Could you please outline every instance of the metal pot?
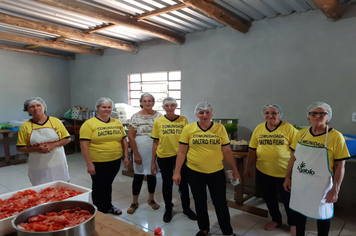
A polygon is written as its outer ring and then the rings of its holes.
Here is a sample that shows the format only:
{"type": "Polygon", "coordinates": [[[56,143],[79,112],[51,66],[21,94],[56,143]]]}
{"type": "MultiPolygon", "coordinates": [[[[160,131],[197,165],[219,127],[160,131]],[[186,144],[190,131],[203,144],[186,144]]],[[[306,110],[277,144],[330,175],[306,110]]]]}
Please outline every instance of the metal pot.
{"type": "Polygon", "coordinates": [[[95,117],[96,113],[95,111],[91,110],[83,110],[82,113],[82,119],[85,120],[89,119],[93,117],[95,117]]]}
{"type": "Polygon", "coordinates": [[[249,145],[230,145],[232,151],[243,152],[247,152],[249,147],[249,145]]]}
{"type": "Polygon", "coordinates": [[[17,231],[17,236],[69,236],[88,235],[92,235],[95,230],[95,215],[98,209],[92,204],[87,202],[79,201],[68,201],[64,201],[54,202],[42,204],[28,209],[22,212],[18,215],[11,221],[12,225],[17,231]],[[56,231],[44,232],[33,232],[25,231],[19,228],[18,224],[26,222],[29,217],[40,214],[45,214],[48,212],[58,212],[62,210],[75,208],[79,207],[85,210],[87,210],[93,215],[90,219],[83,223],[72,227],[56,231]]]}

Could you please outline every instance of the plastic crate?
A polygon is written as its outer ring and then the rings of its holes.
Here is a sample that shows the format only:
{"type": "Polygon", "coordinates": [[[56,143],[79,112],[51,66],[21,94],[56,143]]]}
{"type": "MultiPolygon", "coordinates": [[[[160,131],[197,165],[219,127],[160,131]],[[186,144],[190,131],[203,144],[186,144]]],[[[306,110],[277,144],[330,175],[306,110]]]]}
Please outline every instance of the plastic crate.
{"type": "MultiPolygon", "coordinates": [[[[63,187],[69,190],[74,190],[79,192],[83,192],[82,194],[66,199],[63,201],[70,200],[75,200],[89,202],[90,196],[90,192],[91,194],[92,190],[81,186],[69,183],[62,181],[55,181],[51,182],[29,188],[24,189],[8,193],[0,195],[0,199],[5,200],[3,199],[7,199],[11,197],[18,192],[21,191],[29,190],[29,189],[33,190],[37,192],[40,192],[49,187],[56,188],[54,189],[59,189],[63,187]]],[[[13,216],[0,220],[0,236],[6,235],[10,233],[17,231],[12,227],[11,222],[15,217],[16,216],[13,216]]]]}
{"type": "Polygon", "coordinates": [[[19,129],[20,127],[15,126],[11,127],[9,126],[5,128],[8,130],[15,131],[19,131],[19,129]]]}
{"type": "Polygon", "coordinates": [[[356,135],[344,134],[343,134],[345,137],[352,138],[352,140],[350,139],[345,139],[346,144],[349,151],[351,157],[356,157],[356,135]]]}

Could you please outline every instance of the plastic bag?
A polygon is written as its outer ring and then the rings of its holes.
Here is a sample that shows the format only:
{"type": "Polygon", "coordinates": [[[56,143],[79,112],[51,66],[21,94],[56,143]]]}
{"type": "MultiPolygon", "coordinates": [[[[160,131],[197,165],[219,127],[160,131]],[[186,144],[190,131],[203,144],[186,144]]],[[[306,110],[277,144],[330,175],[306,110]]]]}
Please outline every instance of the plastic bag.
{"type": "Polygon", "coordinates": [[[64,117],[67,118],[72,118],[72,109],[69,109],[66,113],[65,111],[64,117]]]}

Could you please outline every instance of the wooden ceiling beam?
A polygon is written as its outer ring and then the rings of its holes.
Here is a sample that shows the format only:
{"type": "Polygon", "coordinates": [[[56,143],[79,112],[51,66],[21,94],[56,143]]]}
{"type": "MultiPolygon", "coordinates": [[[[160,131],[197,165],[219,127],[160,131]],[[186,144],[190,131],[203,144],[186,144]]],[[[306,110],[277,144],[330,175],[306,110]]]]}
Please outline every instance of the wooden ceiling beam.
{"type": "Polygon", "coordinates": [[[67,55],[56,53],[54,53],[42,51],[20,47],[7,45],[0,44],[0,49],[14,51],[25,53],[36,54],[36,55],[53,57],[58,58],[69,60],[75,60],[75,55],[67,55]]]}
{"type": "Polygon", "coordinates": [[[141,20],[154,16],[170,12],[178,10],[189,7],[187,6],[183,3],[179,3],[171,6],[166,7],[152,11],[148,12],[132,17],[132,18],[137,20],[141,20]]]}
{"type": "Polygon", "coordinates": [[[110,23],[106,25],[104,25],[98,26],[92,29],[86,30],[83,31],[83,32],[91,34],[99,31],[111,28],[118,26],[117,25],[110,23]]]}
{"type": "Polygon", "coordinates": [[[138,48],[136,45],[104,37],[96,35],[92,35],[87,33],[85,33],[79,30],[75,30],[60,26],[48,23],[37,21],[16,16],[3,13],[0,13],[0,23],[3,23],[29,29],[36,30],[53,34],[61,35],[64,39],[70,38],[92,43],[122,50],[133,52],[137,52],[138,48]]]}
{"type": "Polygon", "coordinates": [[[45,4],[55,7],[74,12],[94,18],[105,22],[109,22],[114,24],[118,26],[123,26],[129,28],[149,34],[178,44],[183,44],[185,40],[185,37],[179,34],[169,30],[155,26],[151,24],[136,20],[129,17],[117,14],[110,11],[105,10],[101,9],[85,4],[71,0],[34,0],[34,1],[45,4]]]}
{"type": "Polygon", "coordinates": [[[214,5],[205,1],[206,0],[180,0],[178,1],[182,2],[188,6],[202,12],[208,16],[213,18],[219,21],[224,24],[229,26],[243,33],[247,33],[249,29],[249,27],[237,19],[221,9],[214,5]]]}
{"type": "Polygon", "coordinates": [[[36,45],[44,47],[58,49],[58,50],[71,51],[71,52],[87,54],[102,56],[104,51],[100,50],[88,49],[80,47],[81,46],[72,45],[60,42],[53,42],[35,38],[29,37],[13,34],[2,32],[0,32],[0,39],[24,43],[32,45],[36,45]]]}
{"type": "Polygon", "coordinates": [[[341,18],[343,14],[343,10],[341,6],[339,4],[337,0],[313,0],[313,2],[323,13],[327,18],[336,20],[341,18]]]}

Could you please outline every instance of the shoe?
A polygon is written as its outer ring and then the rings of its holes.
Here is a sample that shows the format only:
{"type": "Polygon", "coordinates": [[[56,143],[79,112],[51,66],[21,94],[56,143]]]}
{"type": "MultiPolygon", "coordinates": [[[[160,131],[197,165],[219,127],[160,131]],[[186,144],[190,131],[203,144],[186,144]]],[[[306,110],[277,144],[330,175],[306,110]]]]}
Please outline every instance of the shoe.
{"type": "Polygon", "coordinates": [[[151,206],[153,210],[156,210],[160,208],[160,206],[153,200],[149,201],[148,199],[148,204],[151,206]]]}
{"type": "Polygon", "coordinates": [[[202,230],[201,230],[195,235],[198,236],[204,236],[208,234],[209,230],[206,231],[206,233],[202,230]]]}
{"type": "Polygon", "coordinates": [[[127,212],[129,214],[133,214],[135,212],[139,205],[138,203],[132,203],[128,209],[127,212]]]}
{"type": "Polygon", "coordinates": [[[183,211],[183,215],[184,214],[191,220],[197,220],[197,217],[195,213],[189,208],[188,209],[184,209],[183,211]]]}
{"type": "Polygon", "coordinates": [[[163,221],[166,222],[170,222],[172,219],[172,211],[165,211],[163,218],[163,221]]]}
{"type": "Polygon", "coordinates": [[[272,221],[268,223],[267,223],[264,228],[266,231],[270,231],[276,229],[274,228],[278,227],[282,226],[282,223],[281,222],[277,223],[277,222],[272,221]]]}
{"type": "Polygon", "coordinates": [[[113,206],[112,205],[111,209],[110,209],[104,213],[110,213],[116,215],[121,215],[122,213],[123,212],[119,209],[113,206]]]}

